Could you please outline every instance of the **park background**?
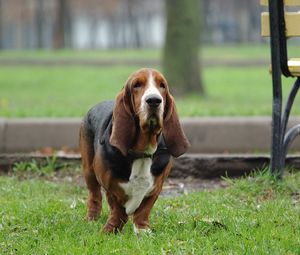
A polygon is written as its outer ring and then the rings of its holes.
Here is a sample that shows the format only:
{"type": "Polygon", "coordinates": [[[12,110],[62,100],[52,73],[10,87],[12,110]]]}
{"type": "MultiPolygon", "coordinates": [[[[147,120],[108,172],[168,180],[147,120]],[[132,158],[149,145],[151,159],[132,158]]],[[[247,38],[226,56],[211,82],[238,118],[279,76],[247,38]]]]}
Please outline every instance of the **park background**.
{"type": "MultiPolygon", "coordinates": [[[[1,48],[6,49],[29,49],[44,48],[49,49],[65,47],[76,49],[95,49],[134,48],[159,48],[163,46],[166,27],[165,2],[158,0],[149,1],[127,0],[73,0],[69,1],[63,0],[59,1],[53,0],[49,1],[41,0],[1,0],[1,48]],[[59,41],[61,37],[65,37],[65,41],[59,41]]],[[[202,30],[201,40],[207,44],[238,43],[258,43],[263,41],[260,35],[260,7],[257,1],[235,0],[213,0],[198,2],[199,7],[197,11],[201,20],[202,30]]]]}
{"type": "MultiPolygon", "coordinates": [[[[145,66],[157,68],[165,73],[164,60],[167,22],[166,13],[166,5],[164,1],[108,0],[89,0],[85,1],[75,0],[46,1],[40,0],[0,0],[0,89],[0,116],[5,117],[82,116],[90,107],[101,100],[112,99],[121,88],[132,71],[145,66]]],[[[199,84],[189,87],[190,81],[183,82],[179,85],[188,89],[177,95],[177,102],[180,116],[236,116],[271,115],[271,77],[269,73],[270,51],[267,39],[260,36],[260,7],[258,1],[235,0],[196,1],[197,18],[200,26],[191,28],[198,41],[199,68],[199,84]],[[204,96],[198,88],[204,86],[204,96]]],[[[293,40],[290,49],[291,55],[298,50],[293,40]]],[[[295,113],[299,113],[298,100],[295,107],[295,113]]],[[[177,18],[184,17],[183,12],[178,12],[177,18]]],[[[171,81],[170,87],[175,86],[171,81]]]]}
{"type": "MultiPolygon", "coordinates": [[[[270,59],[269,39],[260,37],[260,13],[267,7],[260,7],[258,0],[77,0],[0,0],[0,223],[0,254],[299,254],[300,235],[299,206],[300,199],[299,172],[285,171],[284,181],[278,182],[268,175],[268,166],[264,163],[255,172],[242,179],[227,178],[230,171],[226,158],[231,162],[231,167],[238,167],[244,174],[245,166],[237,164],[238,159],[228,154],[233,145],[243,146],[253,164],[256,159],[253,154],[264,154],[263,163],[268,160],[270,141],[272,86],[269,69],[270,59]],[[178,174],[185,177],[176,181],[171,178],[167,181],[162,196],[155,205],[151,218],[153,233],[148,235],[135,236],[129,223],[121,235],[102,235],[101,229],[108,215],[108,204],[104,203],[102,216],[97,222],[85,223],[87,191],[82,177],[78,151],[68,148],[67,141],[77,147],[80,120],[90,107],[103,100],[113,99],[123,86],[130,73],[144,66],[156,68],[165,73],[175,96],[178,111],[189,133],[197,134],[190,140],[206,153],[213,151],[221,154],[208,156],[208,165],[203,155],[192,154],[176,159],[172,178],[178,174]],[[179,21],[180,29],[174,32],[190,36],[168,41],[168,13],[173,12],[173,22],[179,21]],[[172,78],[192,64],[198,67],[194,71],[196,83],[180,80],[185,74],[172,78]],[[176,73],[170,71],[166,65],[177,62],[181,57],[184,61],[176,73]],[[207,178],[217,164],[216,179],[195,178],[194,174],[207,178]],[[263,148],[246,146],[258,140],[263,148]],[[27,151],[31,154],[11,155],[6,153],[27,151]],[[225,147],[215,148],[222,139],[226,140],[225,147]],[[180,49],[173,48],[177,41],[180,49]],[[56,140],[60,145],[52,148],[56,140]],[[197,189],[188,189],[193,184],[197,189]],[[194,38],[190,45],[188,38],[194,38]]],[[[295,57],[299,51],[299,41],[292,39],[289,43],[289,53],[295,57]]],[[[300,115],[300,102],[297,98],[292,114],[300,115]]],[[[286,98],[291,82],[288,78],[284,83],[283,91],[286,98]]],[[[234,152],[242,152],[240,147],[236,147],[234,152]]]]}

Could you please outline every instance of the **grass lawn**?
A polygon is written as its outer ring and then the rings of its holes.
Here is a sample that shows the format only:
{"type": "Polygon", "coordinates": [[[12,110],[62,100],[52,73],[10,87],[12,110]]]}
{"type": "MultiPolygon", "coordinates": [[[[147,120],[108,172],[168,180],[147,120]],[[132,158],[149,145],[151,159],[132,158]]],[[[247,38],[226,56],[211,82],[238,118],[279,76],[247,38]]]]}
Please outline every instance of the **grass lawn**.
{"type": "MultiPolygon", "coordinates": [[[[162,49],[128,49],[124,50],[120,49],[108,50],[79,50],[75,51],[66,49],[57,51],[45,50],[10,51],[11,50],[4,51],[0,51],[0,59],[29,59],[33,58],[42,59],[115,59],[159,59],[162,54],[162,49]]],[[[199,51],[199,55],[205,60],[209,60],[214,59],[218,60],[229,59],[239,60],[256,59],[270,59],[270,51],[268,42],[263,44],[255,44],[247,45],[239,44],[235,45],[211,46],[205,46],[199,51]]],[[[288,48],[290,56],[299,57],[299,47],[296,45],[292,45],[288,48]]]]}
{"type": "MultiPolygon", "coordinates": [[[[142,66],[127,66],[92,67],[82,66],[0,66],[0,117],[80,117],[91,107],[102,100],[113,99],[124,84],[130,73],[142,66]]],[[[207,92],[205,97],[193,94],[180,98],[176,98],[178,111],[181,116],[245,116],[262,115],[271,116],[271,96],[272,92],[271,77],[268,71],[268,66],[252,67],[207,67],[203,66],[203,78],[207,92]]],[[[53,58],[74,59],[78,58],[93,59],[158,59],[162,53],[158,50],[125,50],[103,51],[74,51],[65,50],[61,51],[0,51],[0,59],[13,59],[40,58],[49,59],[53,58]]],[[[204,59],[237,59],[241,60],[254,59],[269,59],[269,52],[268,45],[250,45],[234,46],[228,46],[221,47],[206,47],[202,50],[204,59]]],[[[286,96],[291,86],[292,79],[284,79],[284,95],[286,96]]],[[[300,115],[300,99],[297,97],[292,114],[300,115]]],[[[296,47],[291,47],[291,52],[296,54],[296,47]]]]}
{"type": "MultiPolygon", "coordinates": [[[[103,100],[113,99],[124,84],[129,74],[140,67],[136,66],[98,67],[1,67],[0,68],[0,117],[41,117],[45,116],[54,117],[80,117],[93,105],[103,100]]],[[[176,98],[178,111],[181,116],[241,116],[266,115],[271,116],[271,79],[266,67],[231,68],[221,67],[212,67],[204,68],[203,72],[207,93],[206,97],[201,97],[194,94],[181,98],[176,98]]],[[[300,101],[297,97],[293,113],[300,115],[300,101]]],[[[284,93],[286,94],[291,85],[291,80],[285,80],[284,93]]]]}
{"type": "Polygon", "coordinates": [[[229,188],[210,191],[197,192],[176,198],[160,198],[153,209],[151,221],[154,233],[135,236],[131,224],[127,224],[123,232],[116,235],[106,235],[100,232],[108,215],[107,205],[105,201],[103,215],[98,222],[87,222],[83,220],[86,210],[85,201],[87,193],[84,187],[68,183],[57,183],[39,179],[20,180],[15,177],[0,176],[0,183],[0,250],[2,254],[173,254],[300,254],[300,173],[287,175],[283,181],[276,183],[269,176],[260,174],[256,176],[238,180],[227,180],[230,184],[229,188]]]}

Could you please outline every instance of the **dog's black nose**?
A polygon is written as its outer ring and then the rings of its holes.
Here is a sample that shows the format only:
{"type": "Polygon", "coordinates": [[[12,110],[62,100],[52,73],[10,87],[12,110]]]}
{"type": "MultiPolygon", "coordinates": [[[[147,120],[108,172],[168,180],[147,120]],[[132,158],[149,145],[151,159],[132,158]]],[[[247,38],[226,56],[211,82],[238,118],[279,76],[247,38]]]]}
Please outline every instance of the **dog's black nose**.
{"type": "Polygon", "coordinates": [[[146,97],[146,100],[145,100],[147,104],[151,107],[156,108],[161,104],[162,100],[159,96],[155,95],[150,95],[146,97]]]}

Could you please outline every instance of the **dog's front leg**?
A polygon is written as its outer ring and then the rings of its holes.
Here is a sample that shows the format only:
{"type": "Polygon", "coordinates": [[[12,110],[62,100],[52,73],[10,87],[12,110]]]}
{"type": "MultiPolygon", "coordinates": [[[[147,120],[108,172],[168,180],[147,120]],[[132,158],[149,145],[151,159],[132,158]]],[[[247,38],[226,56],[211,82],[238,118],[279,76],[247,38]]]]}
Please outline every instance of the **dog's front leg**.
{"type": "Polygon", "coordinates": [[[150,230],[150,226],[149,221],[150,213],[153,206],[158,197],[160,192],[156,192],[156,193],[150,196],[151,197],[144,198],[144,199],[141,204],[138,208],[134,213],[133,216],[134,230],[137,234],[138,233],[141,231],[145,231],[150,230]]]}
{"type": "Polygon", "coordinates": [[[109,206],[110,210],[109,217],[103,229],[104,232],[109,233],[116,233],[121,230],[128,220],[128,216],[126,213],[125,208],[121,205],[119,203],[114,195],[108,192],[106,192],[107,199],[109,206]]]}

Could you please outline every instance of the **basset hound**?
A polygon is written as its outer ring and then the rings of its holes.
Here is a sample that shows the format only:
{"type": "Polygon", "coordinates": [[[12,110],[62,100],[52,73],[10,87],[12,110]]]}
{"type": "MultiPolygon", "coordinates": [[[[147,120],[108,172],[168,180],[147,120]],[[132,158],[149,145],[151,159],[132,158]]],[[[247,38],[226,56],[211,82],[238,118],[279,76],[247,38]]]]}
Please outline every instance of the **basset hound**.
{"type": "Polygon", "coordinates": [[[97,219],[101,213],[102,203],[101,186],[105,191],[110,210],[109,217],[104,227],[104,232],[116,232],[121,231],[129,216],[133,217],[134,231],[150,230],[149,219],[150,212],[162,189],[163,183],[171,169],[172,157],[178,157],[187,151],[189,143],[180,124],[173,99],[170,93],[166,79],[158,70],[144,68],[133,73],[128,79],[126,84],[118,95],[115,102],[109,101],[98,104],[88,111],[82,123],[80,131],[80,147],[82,158],[84,176],[89,191],[88,202],[87,220],[97,219]]]}

